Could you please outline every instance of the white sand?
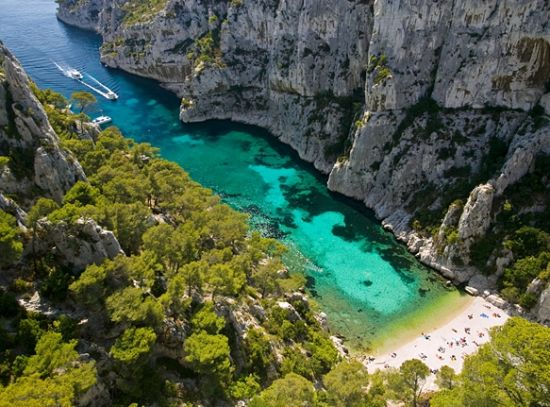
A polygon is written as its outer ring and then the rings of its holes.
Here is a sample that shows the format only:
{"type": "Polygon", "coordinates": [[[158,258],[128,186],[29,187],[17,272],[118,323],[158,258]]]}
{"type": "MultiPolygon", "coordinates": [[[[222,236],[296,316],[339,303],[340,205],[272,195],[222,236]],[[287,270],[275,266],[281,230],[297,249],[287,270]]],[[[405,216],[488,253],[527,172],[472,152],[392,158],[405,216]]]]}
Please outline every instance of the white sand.
{"type": "MultiPolygon", "coordinates": [[[[399,368],[404,361],[415,358],[423,361],[431,370],[439,370],[444,364],[452,367],[457,373],[461,371],[465,356],[476,352],[478,347],[491,339],[488,333],[489,328],[504,324],[509,317],[504,311],[492,305],[480,297],[475,297],[469,306],[441,327],[431,332],[425,332],[429,339],[424,336],[420,336],[413,340],[403,345],[379,355],[372,355],[376,359],[370,361],[365,357],[365,363],[370,373],[390,367],[399,368]],[[469,327],[469,334],[464,330],[469,327]],[[488,316],[488,318],[480,316],[482,314],[488,316]],[[473,316],[470,320],[469,315],[473,316]]],[[[425,389],[433,389],[435,385],[435,377],[432,373],[426,384],[425,389]]]]}

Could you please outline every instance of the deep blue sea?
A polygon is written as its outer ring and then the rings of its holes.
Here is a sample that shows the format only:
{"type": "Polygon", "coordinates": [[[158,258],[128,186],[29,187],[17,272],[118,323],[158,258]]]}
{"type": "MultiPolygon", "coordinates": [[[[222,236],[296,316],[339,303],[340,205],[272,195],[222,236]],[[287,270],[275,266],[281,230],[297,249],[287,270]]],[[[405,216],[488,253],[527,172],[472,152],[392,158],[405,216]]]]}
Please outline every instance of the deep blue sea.
{"type": "Polygon", "coordinates": [[[91,75],[119,94],[120,99],[114,103],[99,96],[95,110],[89,112],[90,116],[109,115],[125,135],[160,148],[162,156],[179,164],[196,180],[222,196],[232,206],[251,215],[252,225],[267,235],[277,237],[290,247],[286,262],[291,272],[304,273],[308,278],[308,287],[321,309],[328,315],[331,328],[348,339],[351,346],[356,350],[368,345],[384,347],[403,336],[419,332],[432,324],[451,307],[458,306],[462,300],[457,292],[445,289],[439,276],[424,267],[386,232],[362,205],[329,192],[325,186],[326,180],[288,148],[260,129],[228,122],[210,122],[192,125],[181,124],[178,119],[178,99],[154,82],[105,67],[99,62],[100,36],[68,26],[58,21],[55,16],[56,3],[52,0],[0,0],[0,38],[19,59],[33,80],[41,87],[51,88],[69,97],[72,92],[87,89],[77,82],[64,76],[54,64],[74,67],[82,72],[89,83],[91,75]]]}

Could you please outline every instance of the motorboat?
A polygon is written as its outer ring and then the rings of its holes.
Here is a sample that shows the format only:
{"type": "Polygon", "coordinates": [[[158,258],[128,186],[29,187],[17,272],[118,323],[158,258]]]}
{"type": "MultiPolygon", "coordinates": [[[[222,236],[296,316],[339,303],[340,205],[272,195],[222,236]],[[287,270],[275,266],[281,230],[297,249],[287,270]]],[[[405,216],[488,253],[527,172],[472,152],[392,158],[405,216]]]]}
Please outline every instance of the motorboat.
{"type": "Polygon", "coordinates": [[[118,95],[114,92],[110,90],[105,94],[105,97],[110,100],[116,100],[118,99],[118,95]]]}
{"type": "Polygon", "coordinates": [[[108,123],[112,122],[112,118],[108,116],[102,115],[92,120],[92,123],[99,125],[107,124],[108,123]]]}
{"type": "Polygon", "coordinates": [[[77,70],[73,68],[68,68],[65,72],[67,76],[73,79],[79,80],[83,79],[83,75],[77,70]]]}

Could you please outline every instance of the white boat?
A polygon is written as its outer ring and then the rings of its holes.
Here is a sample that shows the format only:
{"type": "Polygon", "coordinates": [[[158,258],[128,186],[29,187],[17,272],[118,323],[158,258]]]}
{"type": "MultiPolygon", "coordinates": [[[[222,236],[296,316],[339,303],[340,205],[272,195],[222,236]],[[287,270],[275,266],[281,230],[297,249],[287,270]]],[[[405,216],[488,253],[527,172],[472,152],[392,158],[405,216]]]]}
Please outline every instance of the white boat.
{"type": "Polygon", "coordinates": [[[102,124],[110,123],[112,120],[112,118],[108,116],[103,116],[100,116],[92,120],[92,123],[99,125],[104,125],[102,124]]]}
{"type": "Polygon", "coordinates": [[[73,79],[79,80],[83,79],[83,75],[77,70],[73,68],[68,68],[65,72],[67,76],[73,79]]]}
{"type": "Polygon", "coordinates": [[[110,100],[116,100],[118,99],[118,95],[114,92],[109,90],[106,94],[106,96],[105,97],[110,100]]]}
{"type": "Polygon", "coordinates": [[[69,67],[66,66],[64,67],[55,62],[52,61],[57,68],[66,76],[73,79],[78,80],[79,80],[83,79],[83,75],[76,69],[69,67]]]}

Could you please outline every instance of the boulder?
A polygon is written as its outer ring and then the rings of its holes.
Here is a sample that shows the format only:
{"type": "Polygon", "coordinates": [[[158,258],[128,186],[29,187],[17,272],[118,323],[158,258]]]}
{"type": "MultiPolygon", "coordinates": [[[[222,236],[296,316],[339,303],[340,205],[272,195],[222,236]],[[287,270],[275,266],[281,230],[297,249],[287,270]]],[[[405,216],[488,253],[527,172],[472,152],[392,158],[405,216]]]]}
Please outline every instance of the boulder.
{"type": "Polygon", "coordinates": [[[546,324],[550,324],[550,286],[547,286],[541,294],[537,303],[533,311],[537,319],[541,323],[546,324]]]}
{"type": "Polygon", "coordinates": [[[491,220],[491,213],[494,193],[494,189],[492,185],[486,184],[475,188],[471,193],[460,217],[458,225],[458,232],[461,239],[464,240],[473,238],[483,236],[489,227],[491,220]]]}
{"type": "MultiPolygon", "coordinates": [[[[81,218],[71,225],[63,221],[54,224],[47,220],[40,220],[37,227],[37,239],[33,249],[38,253],[53,253],[57,258],[61,264],[81,271],[91,264],[99,264],[105,259],[111,259],[120,254],[124,254],[120,245],[113,232],[105,229],[98,225],[94,220],[81,218]]],[[[29,247],[33,247],[32,243],[29,247]]]]}
{"type": "Polygon", "coordinates": [[[478,296],[479,294],[479,293],[478,289],[475,288],[470,286],[466,286],[464,289],[467,293],[473,296],[478,296]]]}
{"type": "Polygon", "coordinates": [[[503,308],[507,306],[507,302],[496,294],[491,294],[484,298],[493,305],[499,308],[503,308]]]}

